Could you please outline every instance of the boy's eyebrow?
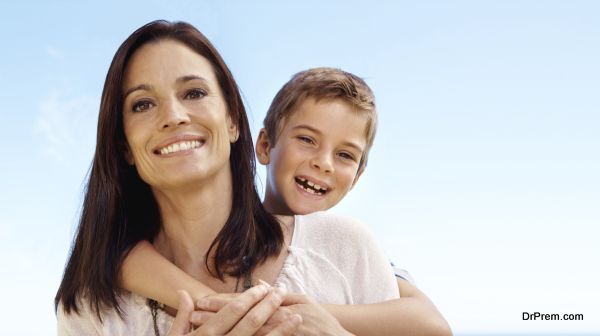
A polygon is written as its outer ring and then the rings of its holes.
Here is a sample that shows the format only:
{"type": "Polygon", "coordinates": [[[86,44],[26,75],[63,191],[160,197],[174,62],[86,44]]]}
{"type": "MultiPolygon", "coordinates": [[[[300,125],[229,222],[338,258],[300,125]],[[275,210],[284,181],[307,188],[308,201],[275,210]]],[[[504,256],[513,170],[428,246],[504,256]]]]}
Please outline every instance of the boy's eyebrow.
{"type": "MultiPolygon", "coordinates": [[[[296,126],[292,127],[292,130],[305,129],[315,133],[318,135],[322,135],[323,133],[317,129],[309,125],[303,124],[301,124],[296,126]]],[[[349,141],[344,141],[343,145],[351,147],[362,153],[364,149],[359,145],[353,142],[349,141]]]]}
{"type": "MultiPolygon", "coordinates": [[[[180,77],[176,79],[176,83],[179,84],[187,82],[193,80],[199,80],[204,82],[208,81],[204,78],[200,76],[196,75],[186,75],[180,77]]],[[[127,90],[124,95],[124,99],[130,94],[136,91],[140,90],[151,91],[153,88],[153,86],[146,84],[141,84],[127,90]]]]}

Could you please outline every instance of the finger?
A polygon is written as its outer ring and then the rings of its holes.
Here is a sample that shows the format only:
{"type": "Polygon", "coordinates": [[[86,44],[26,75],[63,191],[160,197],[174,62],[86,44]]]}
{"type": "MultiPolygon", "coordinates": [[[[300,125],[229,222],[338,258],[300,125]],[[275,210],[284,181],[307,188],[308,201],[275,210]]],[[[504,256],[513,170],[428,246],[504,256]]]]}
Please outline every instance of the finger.
{"type": "Polygon", "coordinates": [[[293,314],[289,319],[282,323],[267,334],[267,336],[286,336],[293,335],[298,329],[302,323],[302,317],[297,314],[293,314]]]}
{"type": "Polygon", "coordinates": [[[268,292],[268,287],[263,285],[259,285],[249,289],[238,296],[239,297],[226,305],[220,310],[209,320],[202,325],[201,329],[213,334],[225,334],[237,324],[255,304],[264,298],[268,292]]]}
{"type": "Polygon", "coordinates": [[[262,300],[253,307],[231,331],[229,335],[242,335],[253,334],[264,325],[267,320],[277,311],[286,294],[285,289],[276,287],[273,287],[269,294],[262,300]]]}
{"type": "Polygon", "coordinates": [[[208,311],[193,311],[190,316],[190,322],[196,326],[201,326],[215,316],[216,313],[208,311]]]}
{"type": "Polygon", "coordinates": [[[284,299],[281,306],[285,306],[297,304],[306,304],[311,303],[307,296],[300,294],[288,293],[284,299]]]}
{"type": "Polygon", "coordinates": [[[285,321],[291,317],[292,313],[292,312],[289,308],[283,307],[280,306],[275,313],[271,315],[267,322],[268,325],[272,325],[274,326],[279,324],[284,321],[285,321]]]}
{"type": "Polygon", "coordinates": [[[253,335],[256,336],[264,336],[266,335],[273,330],[276,326],[276,325],[265,324],[253,335]]]}
{"type": "Polygon", "coordinates": [[[231,302],[241,294],[235,293],[222,293],[220,294],[216,294],[210,295],[201,299],[196,302],[196,309],[206,311],[216,312],[223,308],[223,307],[231,302]]]}
{"type": "Polygon", "coordinates": [[[183,335],[189,332],[189,321],[190,315],[194,308],[193,302],[188,292],[184,290],[178,290],[179,300],[179,306],[177,314],[169,331],[167,336],[176,336],[183,335]]]}
{"type": "Polygon", "coordinates": [[[263,326],[256,332],[255,336],[263,336],[267,334],[276,327],[282,323],[286,321],[292,316],[292,312],[288,308],[280,306],[275,313],[271,315],[271,316],[263,326]]]}

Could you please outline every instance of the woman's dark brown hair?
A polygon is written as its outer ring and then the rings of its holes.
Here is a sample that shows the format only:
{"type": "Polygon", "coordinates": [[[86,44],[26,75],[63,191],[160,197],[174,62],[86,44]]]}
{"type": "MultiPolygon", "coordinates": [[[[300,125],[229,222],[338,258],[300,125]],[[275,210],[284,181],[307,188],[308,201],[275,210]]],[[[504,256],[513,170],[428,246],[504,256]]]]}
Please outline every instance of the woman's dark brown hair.
{"type": "Polygon", "coordinates": [[[279,224],[263,207],[254,183],[255,167],[253,144],[245,110],[237,85],[224,61],[206,37],[191,25],[183,22],[170,22],[159,20],[144,25],[127,38],[116,52],[108,71],[103,90],[98,123],[96,148],[86,189],[79,225],[61,283],[55,298],[55,309],[61,303],[65,312],[78,311],[79,298],[85,297],[100,319],[101,308],[115,308],[120,314],[118,277],[121,264],[128,251],[140,240],[152,240],[159,231],[161,224],[158,206],[148,185],[142,181],[135,168],[127,163],[124,156],[126,143],[123,127],[122,107],[123,103],[122,83],[125,69],[130,58],[142,45],[165,39],[169,39],[181,42],[209,61],[217,78],[231,117],[239,129],[239,139],[231,145],[230,165],[232,172],[233,197],[231,213],[224,226],[213,242],[206,257],[207,267],[212,274],[221,279],[226,275],[238,277],[249,274],[255,267],[280,251],[283,244],[283,235],[279,224]],[[208,258],[213,251],[214,260],[208,258]]]}

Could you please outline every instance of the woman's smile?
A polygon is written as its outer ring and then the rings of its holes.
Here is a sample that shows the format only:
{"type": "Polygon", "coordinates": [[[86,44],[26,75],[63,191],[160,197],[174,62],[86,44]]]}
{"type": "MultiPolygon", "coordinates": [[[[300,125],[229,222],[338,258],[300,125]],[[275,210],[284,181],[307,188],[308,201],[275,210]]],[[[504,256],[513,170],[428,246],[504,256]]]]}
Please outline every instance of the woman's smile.
{"type": "Polygon", "coordinates": [[[170,154],[186,155],[193,152],[193,150],[198,149],[203,146],[206,142],[206,138],[198,135],[191,135],[188,134],[184,135],[180,135],[170,138],[163,142],[152,151],[156,154],[165,157],[174,156],[170,154]]]}

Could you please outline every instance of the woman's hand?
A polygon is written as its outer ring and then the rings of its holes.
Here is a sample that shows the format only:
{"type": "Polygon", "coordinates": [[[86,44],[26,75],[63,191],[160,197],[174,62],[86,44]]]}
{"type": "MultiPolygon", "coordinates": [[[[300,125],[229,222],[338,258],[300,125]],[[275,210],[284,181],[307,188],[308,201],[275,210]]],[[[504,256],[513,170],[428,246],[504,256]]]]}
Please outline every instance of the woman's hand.
{"type": "MultiPolygon", "coordinates": [[[[327,311],[319,304],[311,298],[304,295],[294,294],[287,294],[277,311],[273,313],[267,322],[255,333],[260,336],[267,335],[293,316],[298,315],[302,317],[302,323],[293,335],[300,336],[325,335],[352,335],[340,325],[336,318],[327,311]]],[[[239,294],[215,294],[204,298],[198,302],[196,308],[200,310],[193,313],[191,320],[196,325],[203,325],[211,319],[227,305],[231,303],[239,294]]],[[[280,290],[276,287],[270,287],[274,290],[280,290]]]]}
{"type": "MultiPolygon", "coordinates": [[[[286,294],[280,290],[270,291],[267,286],[259,285],[248,290],[232,300],[195,330],[190,332],[192,314],[194,310],[194,305],[190,296],[186,291],[179,291],[180,301],[178,312],[167,336],[237,335],[241,336],[254,335],[277,310],[286,294]]],[[[279,322],[267,335],[272,336],[278,336],[293,335],[303,321],[299,315],[295,314],[279,322]]]]}

